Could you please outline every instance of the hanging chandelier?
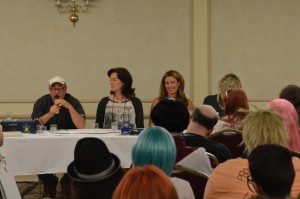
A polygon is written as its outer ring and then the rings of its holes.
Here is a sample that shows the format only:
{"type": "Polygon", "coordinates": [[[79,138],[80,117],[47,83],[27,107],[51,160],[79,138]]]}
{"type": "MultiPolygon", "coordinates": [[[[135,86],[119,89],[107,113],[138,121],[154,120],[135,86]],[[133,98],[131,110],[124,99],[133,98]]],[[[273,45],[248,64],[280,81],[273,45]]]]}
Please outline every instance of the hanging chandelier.
{"type": "Polygon", "coordinates": [[[71,13],[70,17],[69,18],[71,22],[72,22],[74,27],[75,27],[76,22],[80,21],[79,20],[79,16],[76,14],[82,12],[87,12],[89,8],[90,5],[89,0],[84,0],[84,5],[80,5],[76,4],[75,0],[72,0],[70,5],[63,5],[65,2],[69,2],[69,0],[67,0],[61,1],[64,3],[62,4],[60,0],[57,0],[57,2],[55,6],[57,7],[58,12],[63,13],[71,13]]]}

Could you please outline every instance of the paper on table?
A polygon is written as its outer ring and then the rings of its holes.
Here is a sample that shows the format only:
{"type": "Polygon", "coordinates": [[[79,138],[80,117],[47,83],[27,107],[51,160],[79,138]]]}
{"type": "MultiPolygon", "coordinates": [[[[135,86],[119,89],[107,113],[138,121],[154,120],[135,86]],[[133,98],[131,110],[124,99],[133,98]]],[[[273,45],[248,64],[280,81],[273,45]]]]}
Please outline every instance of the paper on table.
{"type": "Polygon", "coordinates": [[[103,134],[114,133],[118,133],[119,132],[120,134],[120,131],[114,132],[110,129],[70,129],[66,130],[60,130],[55,133],[58,134],[103,134]]]}

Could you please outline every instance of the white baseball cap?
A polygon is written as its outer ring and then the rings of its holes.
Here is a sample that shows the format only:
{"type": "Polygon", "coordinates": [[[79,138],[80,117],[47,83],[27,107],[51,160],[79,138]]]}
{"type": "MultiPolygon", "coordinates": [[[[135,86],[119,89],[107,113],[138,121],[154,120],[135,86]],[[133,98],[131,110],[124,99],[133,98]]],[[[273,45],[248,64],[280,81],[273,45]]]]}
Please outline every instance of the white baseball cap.
{"type": "Polygon", "coordinates": [[[60,76],[56,76],[52,78],[49,80],[49,85],[52,86],[52,84],[56,83],[65,84],[66,84],[66,82],[64,78],[60,76]]]}

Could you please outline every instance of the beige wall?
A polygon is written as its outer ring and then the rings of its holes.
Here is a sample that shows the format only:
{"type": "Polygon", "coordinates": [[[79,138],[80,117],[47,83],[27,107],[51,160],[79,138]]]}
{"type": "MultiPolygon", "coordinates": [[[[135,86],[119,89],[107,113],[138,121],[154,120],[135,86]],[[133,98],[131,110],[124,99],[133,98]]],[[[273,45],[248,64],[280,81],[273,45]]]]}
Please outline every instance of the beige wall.
{"type": "MultiPolygon", "coordinates": [[[[230,71],[227,66],[234,60],[237,67],[232,71],[238,71],[249,94],[250,103],[263,108],[267,101],[274,97],[281,85],[276,84],[278,88],[269,95],[261,95],[255,91],[259,85],[265,87],[279,78],[283,85],[293,78],[293,83],[298,84],[294,77],[299,73],[297,50],[292,42],[284,35],[299,30],[284,26],[280,34],[276,34],[276,38],[284,48],[285,54],[276,54],[276,59],[269,57],[258,59],[244,60],[241,56],[231,60],[232,55],[228,54],[227,48],[234,49],[234,42],[223,43],[231,32],[235,33],[235,38],[245,33],[244,18],[234,17],[235,23],[223,36],[223,30],[217,27],[220,23],[232,24],[231,15],[236,10],[236,16],[245,16],[239,11],[243,8],[247,14],[247,18],[254,24],[259,19],[254,12],[256,8],[267,10],[271,5],[274,13],[278,10],[280,16],[295,21],[300,18],[300,12],[289,13],[281,10],[300,5],[297,1],[291,1],[287,4],[279,0],[262,0],[246,1],[228,0],[224,1],[196,0],[184,1],[180,0],[158,1],[144,1],[132,0],[121,8],[117,1],[95,1],[96,6],[91,8],[89,14],[79,13],[80,20],[74,29],[64,14],[58,14],[54,7],[53,2],[28,0],[29,1],[10,1],[0,8],[0,13],[6,13],[6,17],[0,18],[1,30],[1,35],[13,35],[17,38],[8,38],[2,37],[0,41],[2,78],[12,73],[15,75],[1,83],[0,117],[5,119],[7,111],[11,111],[14,118],[25,118],[30,116],[35,98],[45,93],[47,80],[53,75],[61,72],[71,80],[70,91],[81,100],[87,114],[89,128],[91,122],[95,120],[96,107],[100,98],[106,95],[109,88],[106,73],[108,66],[128,66],[132,72],[136,82],[137,93],[143,103],[147,125],[151,100],[157,95],[159,83],[162,73],[168,69],[173,67],[183,73],[187,83],[187,95],[193,100],[196,105],[200,105],[206,95],[216,92],[216,83],[222,74],[230,71]],[[246,71],[251,67],[250,61],[255,64],[265,63],[267,59],[272,61],[258,71],[258,77],[262,72],[264,80],[252,87],[252,74],[246,71]],[[277,74],[276,79],[265,72],[282,67],[278,62],[290,61],[286,67],[290,73],[277,74]],[[110,35],[108,21],[113,18],[115,24],[120,26],[117,33],[110,35]],[[27,86],[16,93],[16,88],[25,85],[26,78],[37,85],[27,86]],[[125,10],[130,11],[130,15],[114,15],[114,11],[119,13],[125,10]],[[97,31],[106,34],[104,39],[97,39],[97,31]],[[82,38],[87,38],[92,41],[88,47],[85,43],[87,40],[82,38]],[[290,49],[294,50],[291,57],[286,57],[290,49]],[[45,28],[47,33],[45,37],[38,35],[42,33],[45,28]],[[102,52],[107,59],[103,61],[100,56],[102,52]],[[78,89],[71,87],[80,81],[78,89]],[[87,97],[85,92],[91,93],[91,97],[87,97]],[[28,67],[37,71],[24,70],[28,67]],[[132,44],[135,35],[137,42],[132,44]],[[55,70],[49,69],[53,66],[57,66],[55,70]],[[83,84],[89,80],[91,85],[83,84]],[[61,38],[58,43],[54,38],[61,38]],[[90,77],[86,73],[96,75],[90,77]],[[158,35],[154,30],[160,30],[158,35]],[[134,26],[138,24],[139,30],[134,26]],[[118,37],[117,42],[113,39],[118,37]],[[4,91],[10,89],[8,93],[4,91]]],[[[260,18],[269,17],[268,28],[279,26],[267,12],[260,11],[260,18]]],[[[270,49],[262,49],[258,46],[251,46],[254,52],[258,51],[263,52],[270,49]]],[[[261,35],[254,35],[253,39],[262,39],[261,35]]],[[[235,42],[243,42],[243,38],[235,42]]],[[[271,31],[268,36],[272,37],[271,31]]],[[[252,55],[249,51],[248,56],[252,55]]]]}
{"type": "Polygon", "coordinates": [[[191,34],[191,15],[192,1],[172,0],[161,1],[157,0],[146,1],[134,0],[123,1],[117,0],[111,0],[92,1],[93,6],[88,13],[78,13],[80,19],[75,28],[68,19],[69,14],[59,14],[54,5],[56,1],[17,0],[8,2],[0,7],[0,11],[4,17],[0,18],[0,52],[1,77],[0,114],[1,118],[6,118],[6,112],[12,112],[14,118],[29,118],[34,101],[39,97],[47,92],[47,82],[53,75],[60,75],[66,78],[69,92],[76,97],[83,103],[89,122],[95,120],[96,108],[100,99],[109,94],[109,82],[106,73],[110,68],[120,66],[126,67],[131,73],[134,80],[133,85],[136,89],[136,95],[142,100],[145,110],[145,116],[149,116],[149,107],[151,102],[158,94],[160,80],[164,72],[171,69],[179,70],[186,80],[186,95],[192,98],[192,85],[190,76],[192,68],[191,57],[191,45],[192,41],[191,34]]]}

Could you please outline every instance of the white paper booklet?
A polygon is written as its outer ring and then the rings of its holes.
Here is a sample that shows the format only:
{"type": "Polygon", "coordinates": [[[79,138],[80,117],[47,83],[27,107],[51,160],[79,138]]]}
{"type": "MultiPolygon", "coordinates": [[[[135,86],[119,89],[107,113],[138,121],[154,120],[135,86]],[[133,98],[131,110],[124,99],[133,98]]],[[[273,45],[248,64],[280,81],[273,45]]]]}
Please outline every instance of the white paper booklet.
{"type": "Polygon", "coordinates": [[[208,154],[207,156],[206,151],[203,147],[199,147],[199,148],[187,156],[179,162],[178,161],[177,165],[181,165],[192,169],[197,171],[202,172],[208,175],[208,176],[211,175],[213,169],[212,168],[209,159],[208,154]]]}

